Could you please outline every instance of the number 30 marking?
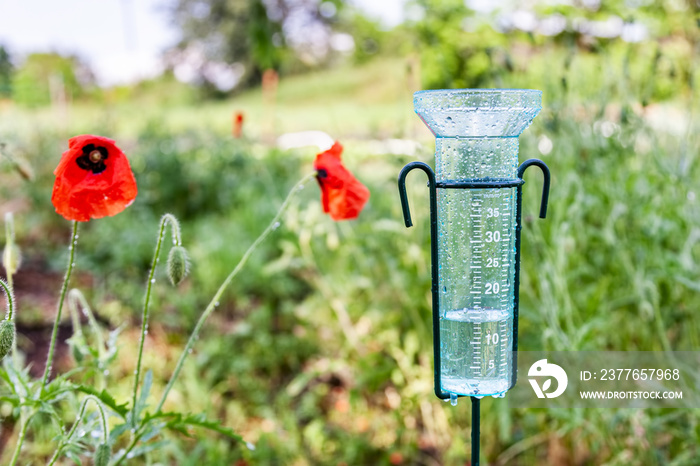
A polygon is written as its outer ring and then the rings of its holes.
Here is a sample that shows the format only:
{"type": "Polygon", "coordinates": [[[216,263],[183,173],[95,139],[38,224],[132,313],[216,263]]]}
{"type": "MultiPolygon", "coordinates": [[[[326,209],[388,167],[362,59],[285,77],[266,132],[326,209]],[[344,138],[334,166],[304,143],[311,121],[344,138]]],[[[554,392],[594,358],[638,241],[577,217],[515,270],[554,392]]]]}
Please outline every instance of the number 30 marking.
{"type": "Polygon", "coordinates": [[[487,231],[486,234],[486,242],[500,242],[501,236],[499,231],[487,231]]]}

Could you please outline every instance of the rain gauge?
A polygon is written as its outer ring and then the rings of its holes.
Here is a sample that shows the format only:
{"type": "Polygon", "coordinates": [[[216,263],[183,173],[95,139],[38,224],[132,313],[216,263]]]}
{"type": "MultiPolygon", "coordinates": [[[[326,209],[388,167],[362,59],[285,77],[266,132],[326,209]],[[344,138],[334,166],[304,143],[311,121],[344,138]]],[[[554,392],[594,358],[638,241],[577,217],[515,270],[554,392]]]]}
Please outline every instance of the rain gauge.
{"type": "Polygon", "coordinates": [[[469,396],[472,402],[472,465],[479,465],[480,398],[487,396],[501,398],[516,384],[517,370],[520,240],[523,173],[533,164],[542,170],[544,177],[540,214],[541,219],[546,215],[550,179],[548,167],[540,160],[530,159],[518,166],[519,136],[541,110],[541,92],[535,90],[496,89],[492,90],[446,90],[422,91],[414,94],[414,109],[436,137],[435,171],[423,162],[411,162],[401,170],[398,183],[404,218],[407,228],[412,225],[405,185],[406,175],[415,168],[426,172],[430,194],[431,256],[434,356],[434,388],[437,396],[456,405],[458,397],[469,396]]]}

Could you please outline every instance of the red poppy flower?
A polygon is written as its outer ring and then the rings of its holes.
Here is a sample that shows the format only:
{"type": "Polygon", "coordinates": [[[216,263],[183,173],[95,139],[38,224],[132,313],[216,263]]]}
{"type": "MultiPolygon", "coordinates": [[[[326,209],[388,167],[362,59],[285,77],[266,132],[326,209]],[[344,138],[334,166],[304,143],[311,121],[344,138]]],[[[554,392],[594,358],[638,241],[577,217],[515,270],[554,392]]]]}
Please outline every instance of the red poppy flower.
{"type": "Polygon", "coordinates": [[[314,166],[317,171],[317,177],[322,193],[322,201],[324,213],[329,213],[333,220],[353,219],[357,217],[370,196],[369,190],[350,173],[341,163],[341,155],[343,148],[339,142],[335,142],[330,149],[317,155],[314,166]]]}
{"type": "Polygon", "coordinates": [[[130,205],[137,195],[137,186],[127,158],[111,139],[92,135],[81,135],[69,139],[69,149],[64,153],[54,173],[56,177],[52,195],[52,201],[57,213],[69,220],[86,221],[90,219],[116,215],[130,205]]]}
{"type": "Polygon", "coordinates": [[[240,138],[242,134],[243,123],[244,121],[244,116],[242,112],[238,112],[234,114],[232,129],[232,135],[236,138],[240,138]]]}

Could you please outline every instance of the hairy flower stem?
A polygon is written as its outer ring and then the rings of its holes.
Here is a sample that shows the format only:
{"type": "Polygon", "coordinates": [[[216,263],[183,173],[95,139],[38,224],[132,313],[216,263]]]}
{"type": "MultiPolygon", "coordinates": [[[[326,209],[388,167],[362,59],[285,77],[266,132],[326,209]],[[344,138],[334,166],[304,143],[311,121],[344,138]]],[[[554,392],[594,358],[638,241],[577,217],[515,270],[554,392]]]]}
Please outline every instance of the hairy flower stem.
{"type": "Polygon", "coordinates": [[[109,434],[109,430],[104,409],[99,399],[92,395],[87,395],[81,406],[79,413],[71,429],[66,436],[64,440],[62,440],[52,458],[48,464],[50,466],[54,464],[60,456],[61,452],[76,430],[82,421],[84,416],[88,401],[93,401],[97,408],[100,416],[103,433],[103,442],[108,444],[109,434]]]}
{"type": "Polygon", "coordinates": [[[204,311],[201,315],[181,354],[174,371],[163,393],[155,412],[160,412],[182,368],[184,362],[198,337],[200,331],[206,320],[218,305],[219,300],[226,289],[245,264],[250,256],[259,245],[274,230],[279,226],[279,220],[281,216],[285,211],[293,197],[302,189],[304,184],[317,174],[314,172],[306,175],[292,188],[268,226],[246,251],[236,266],[221,285],[204,311]]]}
{"type": "Polygon", "coordinates": [[[8,321],[13,319],[14,303],[14,299],[12,291],[12,286],[4,281],[5,280],[0,279],[0,285],[3,289],[6,297],[8,312],[7,310],[6,319],[8,321]]]}
{"type": "Polygon", "coordinates": [[[62,310],[74,264],[75,250],[77,244],[78,230],[78,221],[74,221],[72,231],[69,249],[70,252],[68,265],[62,286],[55,320],[46,362],[45,370],[42,378],[41,387],[41,392],[43,393],[51,371],[59,325],[61,320],[62,310]]]}
{"type": "Polygon", "coordinates": [[[145,340],[147,333],[150,298],[153,284],[156,267],[158,261],[166,226],[170,224],[172,231],[173,243],[177,246],[181,246],[181,239],[179,223],[173,215],[169,214],[165,214],[161,219],[157,241],[151,267],[148,278],[143,310],[142,317],[142,323],[140,339],[133,391],[132,408],[132,416],[131,420],[133,428],[137,426],[136,411],[136,407],[142,362],[143,349],[145,340]]]}
{"type": "Polygon", "coordinates": [[[10,466],[15,466],[19,458],[28,427],[33,415],[26,418],[25,417],[24,413],[20,412],[20,431],[19,435],[13,456],[10,462],[10,466]]]}

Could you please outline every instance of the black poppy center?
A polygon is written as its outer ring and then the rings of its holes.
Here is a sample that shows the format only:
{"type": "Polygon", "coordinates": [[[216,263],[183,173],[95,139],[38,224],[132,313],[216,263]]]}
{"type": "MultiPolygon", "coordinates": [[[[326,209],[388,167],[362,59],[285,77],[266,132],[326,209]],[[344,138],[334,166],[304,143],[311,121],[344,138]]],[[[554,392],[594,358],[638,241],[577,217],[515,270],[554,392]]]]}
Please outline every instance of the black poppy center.
{"type": "Polygon", "coordinates": [[[82,169],[92,171],[93,174],[98,174],[102,172],[107,168],[104,161],[108,158],[108,152],[106,148],[92,144],[87,144],[82,149],[82,155],[76,159],[77,165],[82,169]]]}

